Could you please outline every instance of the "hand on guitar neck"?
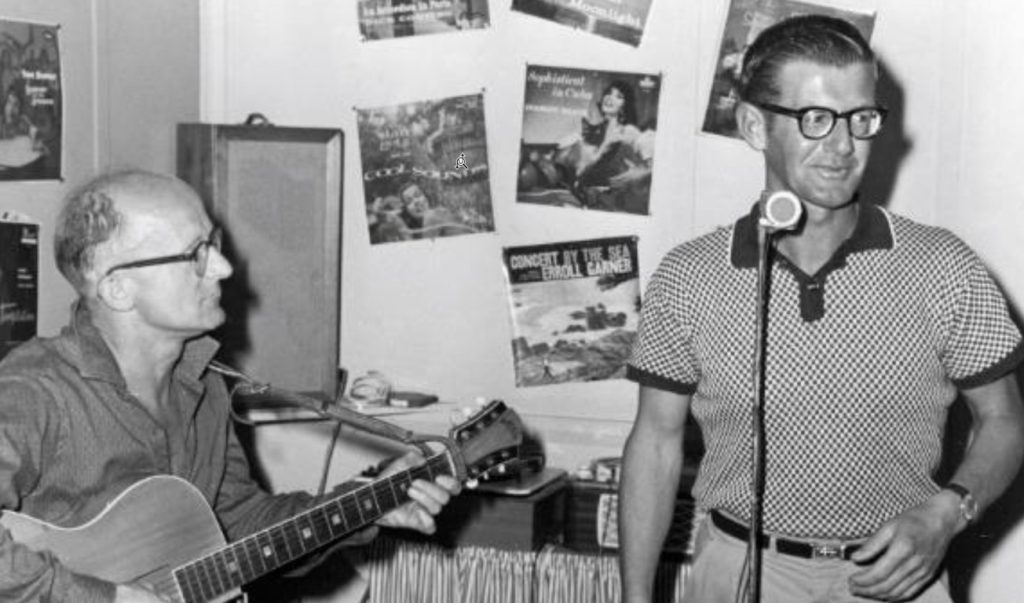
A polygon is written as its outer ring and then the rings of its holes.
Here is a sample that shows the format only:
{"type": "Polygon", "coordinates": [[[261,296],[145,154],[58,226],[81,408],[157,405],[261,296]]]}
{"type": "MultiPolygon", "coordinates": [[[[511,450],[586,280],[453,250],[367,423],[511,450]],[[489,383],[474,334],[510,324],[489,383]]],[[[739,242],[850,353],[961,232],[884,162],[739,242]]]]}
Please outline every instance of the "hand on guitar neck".
{"type": "MultiPolygon", "coordinates": [[[[376,524],[380,526],[412,529],[427,534],[433,534],[436,529],[434,518],[448,502],[452,496],[459,494],[462,485],[450,475],[438,475],[433,482],[420,479],[413,480],[407,494],[411,500],[392,510],[377,520],[376,524]]],[[[393,475],[424,463],[423,457],[418,452],[410,452],[393,462],[382,472],[381,477],[393,475]]]]}

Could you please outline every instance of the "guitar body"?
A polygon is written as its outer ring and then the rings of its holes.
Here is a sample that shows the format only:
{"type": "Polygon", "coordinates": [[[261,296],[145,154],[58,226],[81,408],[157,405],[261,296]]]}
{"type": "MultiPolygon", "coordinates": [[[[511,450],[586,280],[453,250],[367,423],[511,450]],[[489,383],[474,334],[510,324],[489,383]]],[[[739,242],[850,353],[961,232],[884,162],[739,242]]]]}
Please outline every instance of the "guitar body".
{"type": "MultiPolygon", "coordinates": [[[[186,481],[176,477],[160,475],[147,478],[134,484],[117,497],[101,514],[84,525],[74,528],[63,528],[16,513],[4,511],[0,519],[0,523],[11,532],[14,539],[34,550],[51,552],[72,571],[97,577],[116,583],[141,583],[152,587],[160,594],[175,601],[183,601],[171,573],[176,567],[225,546],[225,540],[215,516],[199,491],[186,481]]],[[[219,601],[231,600],[238,595],[237,591],[214,600],[219,601]]]]}

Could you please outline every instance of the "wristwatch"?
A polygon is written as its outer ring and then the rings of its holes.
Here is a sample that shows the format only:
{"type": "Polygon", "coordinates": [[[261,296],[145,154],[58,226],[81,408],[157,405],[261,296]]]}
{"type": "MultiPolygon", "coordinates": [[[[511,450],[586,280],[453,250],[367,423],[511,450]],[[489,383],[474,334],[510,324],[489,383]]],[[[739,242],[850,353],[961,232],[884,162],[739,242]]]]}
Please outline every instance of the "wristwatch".
{"type": "Polygon", "coordinates": [[[965,487],[956,483],[949,483],[944,488],[957,494],[960,498],[959,512],[966,524],[971,524],[978,518],[978,505],[977,501],[969,490],[965,487]]]}

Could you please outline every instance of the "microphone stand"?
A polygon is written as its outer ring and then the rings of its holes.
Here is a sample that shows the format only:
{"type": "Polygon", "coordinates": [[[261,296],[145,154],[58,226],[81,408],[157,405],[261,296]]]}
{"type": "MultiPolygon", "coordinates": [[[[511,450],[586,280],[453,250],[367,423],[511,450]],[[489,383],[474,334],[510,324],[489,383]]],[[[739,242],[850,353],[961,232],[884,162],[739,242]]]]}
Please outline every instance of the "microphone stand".
{"type": "Polygon", "coordinates": [[[770,297],[772,236],[779,231],[794,229],[801,217],[802,207],[798,198],[788,191],[777,191],[769,195],[766,191],[762,196],[760,204],[761,208],[757,227],[758,245],[755,346],[752,374],[754,393],[752,413],[752,496],[746,566],[746,590],[748,603],[760,602],[761,583],[763,528],[763,510],[766,466],[765,457],[765,405],[767,333],[768,311],[770,297]],[[792,204],[788,209],[784,208],[780,215],[776,204],[780,202],[792,204]]]}
{"type": "Polygon", "coordinates": [[[765,478],[765,440],[764,425],[766,332],[770,277],[771,230],[763,220],[758,221],[758,248],[755,350],[753,368],[754,399],[752,413],[753,452],[752,457],[752,499],[749,536],[747,547],[747,603],[758,603],[760,599],[761,583],[763,498],[765,478]]]}

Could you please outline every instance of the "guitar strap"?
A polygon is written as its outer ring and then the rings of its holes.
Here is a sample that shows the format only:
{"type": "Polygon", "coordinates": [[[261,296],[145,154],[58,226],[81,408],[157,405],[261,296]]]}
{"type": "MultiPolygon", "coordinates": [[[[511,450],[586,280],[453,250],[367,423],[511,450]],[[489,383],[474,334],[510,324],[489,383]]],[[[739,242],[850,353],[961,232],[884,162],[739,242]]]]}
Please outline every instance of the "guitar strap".
{"type": "Polygon", "coordinates": [[[416,447],[426,456],[434,452],[425,442],[434,441],[443,442],[443,438],[433,436],[421,435],[388,422],[362,413],[331,400],[323,400],[296,392],[275,387],[268,383],[261,382],[238,370],[217,361],[212,361],[209,369],[238,381],[232,391],[232,398],[237,393],[253,403],[274,401],[311,410],[319,416],[336,420],[371,434],[416,447]]]}

